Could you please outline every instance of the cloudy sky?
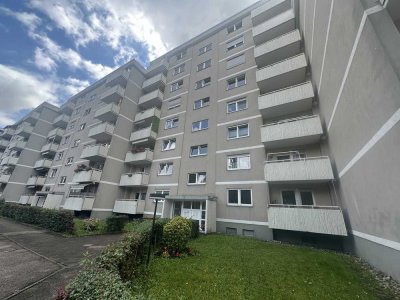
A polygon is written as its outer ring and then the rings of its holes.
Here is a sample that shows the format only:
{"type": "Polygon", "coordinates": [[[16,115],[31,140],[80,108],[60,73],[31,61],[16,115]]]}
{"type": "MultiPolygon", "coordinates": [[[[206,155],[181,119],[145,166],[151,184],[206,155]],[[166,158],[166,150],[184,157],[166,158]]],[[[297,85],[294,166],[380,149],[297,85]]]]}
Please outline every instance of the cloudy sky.
{"type": "Polygon", "coordinates": [[[71,96],[126,62],[134,58],[144,65],[161,55],[255,2],[255,0],[149,0],[145,1],[133,0],[29,0],[23,1],[1,0],[0,8],[0,127],[12,123],[42,102],[47,101],[59,105],[71,96]]]}

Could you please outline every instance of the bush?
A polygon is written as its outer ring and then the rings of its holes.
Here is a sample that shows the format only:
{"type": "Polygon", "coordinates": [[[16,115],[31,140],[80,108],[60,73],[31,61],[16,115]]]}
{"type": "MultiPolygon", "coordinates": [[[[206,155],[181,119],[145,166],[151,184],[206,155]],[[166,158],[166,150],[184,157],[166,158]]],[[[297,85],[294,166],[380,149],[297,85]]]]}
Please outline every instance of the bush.
{"type": "Polygon", "coordinates": [[[134,232],[135,228],[141,221],[142,220],[134,220],[136,221],[132,221],[125,223],[123,229],[122,227],[122,232],[127,233],[134,232]]]}
{"type": "Polygon", "coordinates": [[[16,204],[10,203],[2,203],[1,215],[22,222],[37,225],[44,228],[57,232],[61,232],[72,233],[74,228],[73,217],[73,213],[68,211],[60,211],[29,206],[24,206],[16,204]]]}
{"type": "Polygon", "coordinates": [[[121,232],[126,222],[127,223],[129,220],[130,219],[126,216],[112,216],[106,219],[106,228],[108,232],[121,232]]]}
{"type": "Polygon", "coordinates": [[[180,216],[174,218],[166,224],[164,225],[163,240],[165,245],[169,251],[175,252],[179,253],[186,250],[188,241],[189,241],[191,234],[191,225],[190,221],[180,216]]]}
{"type": "Polygon", "coordinates": [[[103,234],[107,232],[106,228],[106,224],[105,220],[101,220],[93,218],[87,219],[81,219],[75,218],[74,221],[74,234],[77,236],[83,236],[97,234],[103,234]]]}

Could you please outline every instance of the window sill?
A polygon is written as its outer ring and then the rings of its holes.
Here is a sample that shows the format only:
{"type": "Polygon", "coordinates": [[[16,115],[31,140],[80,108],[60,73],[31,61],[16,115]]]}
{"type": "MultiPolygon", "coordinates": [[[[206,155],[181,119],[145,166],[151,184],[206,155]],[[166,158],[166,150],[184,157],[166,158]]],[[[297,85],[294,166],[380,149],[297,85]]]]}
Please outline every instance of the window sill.
{"type": "Polygon", "coordinates": [[[227,206],[236,207],[253,207],[253,204],[231,204],[227,203],[227,206]]]}
{"type": "Polygon", "coordinates": [[[206,185],[206,183],[187,183],[187,185],[193,186],[202,185],[206,185]]]}

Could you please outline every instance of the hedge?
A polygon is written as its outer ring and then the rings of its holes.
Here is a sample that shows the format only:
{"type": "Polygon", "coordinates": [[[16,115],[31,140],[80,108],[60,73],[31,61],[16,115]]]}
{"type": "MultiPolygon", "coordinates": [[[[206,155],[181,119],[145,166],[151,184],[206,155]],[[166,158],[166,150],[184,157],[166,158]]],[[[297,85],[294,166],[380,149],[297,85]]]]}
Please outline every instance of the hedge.
{"type": "Polygon", "coordinates": [[[24,206],[17,204],[0,202],[0,212],[2,216],[7,217],[13,219],[17,221],[35,225],[57,232],[61,232],[72,233],[74,229],[74,225],[73,220],[74,216],[72,212],[66,211],[60,211],[29,206],[24,206]]]}
{"type": "Polygon", "coordinates": [[[128,216],[122,215],[120,216],[112,216],[106,219],[106,230],[109,232],[121,232],[123,227],[129,220],[128,216]]]}

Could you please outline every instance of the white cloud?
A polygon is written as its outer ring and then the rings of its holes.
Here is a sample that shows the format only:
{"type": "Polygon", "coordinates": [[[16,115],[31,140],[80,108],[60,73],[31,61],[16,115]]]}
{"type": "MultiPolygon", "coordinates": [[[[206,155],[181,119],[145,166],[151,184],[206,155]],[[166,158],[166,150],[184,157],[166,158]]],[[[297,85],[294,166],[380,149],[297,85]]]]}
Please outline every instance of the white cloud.
{"type": "Polygon", "coordinates": [[[0,12],[4,14],[15,18],[23,24],[30,30],[34,30],[39,26],[41,22],[40,18],[36,15],[32,13],[22,12],[16,12],[9,9],[5,7],[0,6],[0,12]]]}
{"type": "Polygon", "coordinates": [[[35,51],[34,62],[36,66],[40,69],[47,71],[53,71],[57,66],[56,62],[43,51],[44,50],[40,48],[36,48],[35,51]]]}

